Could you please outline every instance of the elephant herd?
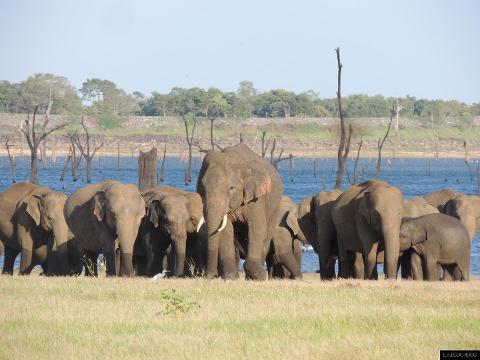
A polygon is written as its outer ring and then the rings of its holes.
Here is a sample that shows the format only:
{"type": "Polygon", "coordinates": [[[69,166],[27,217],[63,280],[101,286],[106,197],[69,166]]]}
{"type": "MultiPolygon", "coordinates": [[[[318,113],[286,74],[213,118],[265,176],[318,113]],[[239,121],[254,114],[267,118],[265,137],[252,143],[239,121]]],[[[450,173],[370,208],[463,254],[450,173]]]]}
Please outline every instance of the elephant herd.
{"type": "Polygon", "coordinates": [[[30,183],[16,184],[0,194],[0,251],[4,251],[3,274],[13,274],[15,259],[21,253],[19,274],[29,274],[35,265],[41,265],[46,275],[97,275],[97,261],[99,254],[104,254],[107,276],[153,276],[164,271],[170,276],[202,276],[209,278],[237,279],[239,275],[239,260],[244,259],[245,278],[255,280],[264,280],[268,278],[302,278],[301,261],[302,245],[309,243],[318,255],[321,279],[349,278],[378,279],[377,265],[383,263],[386,279],[396,279],[399,268],[402,278],[418,280],[469,280],[471,242],[480,227],[480,197],[467,195],[447,189],[406,200],[398,188],[379,180],[371,180],[351,187],[342,193],[339,189],[304,198],[298,205],[283,194],[283,185],[275,168],[242,143],[219,151],[210,151],[204,157],[197,184],[197,192],[188,192],[168,186],[159,186],[141,193],[136,186],[110,180],[80,188],[70,196],[30,183]]]}

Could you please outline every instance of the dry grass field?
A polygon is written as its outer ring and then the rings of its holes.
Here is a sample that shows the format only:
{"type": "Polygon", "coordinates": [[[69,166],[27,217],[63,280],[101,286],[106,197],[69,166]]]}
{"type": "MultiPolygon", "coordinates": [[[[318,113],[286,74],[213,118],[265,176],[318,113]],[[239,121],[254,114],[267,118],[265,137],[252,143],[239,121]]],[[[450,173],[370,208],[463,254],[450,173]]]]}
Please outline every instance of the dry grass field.
{"type": "Polygon", "coordinates": [[[440,349],[480,349],[480,282],[477,278],[468,283],[430,283],[401,281],[393,282],[344,281],[320,282],[315,274],[306,274],[303,281],[234,282],[210,281],[200,279],[152,280],[138,278],[128,279],[47,278],[35,276],[27,277],[0,276],[0,359],[44,358],[94,358],[107,359],[130,358],[180,359],[363,359],[367,358],[406,359],[438,359],[440,349]]]}

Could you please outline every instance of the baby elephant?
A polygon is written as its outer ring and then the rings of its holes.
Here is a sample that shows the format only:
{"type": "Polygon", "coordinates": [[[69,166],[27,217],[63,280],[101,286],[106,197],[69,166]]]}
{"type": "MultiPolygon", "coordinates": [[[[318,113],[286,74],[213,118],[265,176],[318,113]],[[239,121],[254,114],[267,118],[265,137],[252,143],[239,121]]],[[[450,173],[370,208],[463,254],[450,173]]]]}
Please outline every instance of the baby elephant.
{"type": "Polygon", "coordinates": [[[459,220],[448,215],[436,213],[422,216],[415,218],[405,218],[402,222],[400,230],[400,251],[413,251],[419,255],[421,263],[412,261],[412,268],[413,278],[418,280],[422,278],[422,268],[424,279],[431,281],[438,280],[439,276],[438,271],[438,265],[443,265],[449,271],[453,273],[455,280],[469,280],[470,268],[470,240],[467,232],[465,228],[459,220]]]}

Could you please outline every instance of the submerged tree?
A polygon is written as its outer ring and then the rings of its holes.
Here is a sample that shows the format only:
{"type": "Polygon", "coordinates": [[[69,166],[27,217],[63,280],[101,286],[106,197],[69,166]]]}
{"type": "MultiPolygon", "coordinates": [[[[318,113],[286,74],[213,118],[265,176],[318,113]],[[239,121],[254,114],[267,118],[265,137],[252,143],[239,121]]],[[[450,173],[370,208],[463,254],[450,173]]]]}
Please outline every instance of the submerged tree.
{"type": "Polygon", "coordinates": [[[28,145],[31,153],[31,182],[38,185],[38,152],[40,144],[53,132],[64,128],[69,124],[65,123],[55,126],[49,130],[47,130],[51,118],[49,117],[53,103],[51,92],[51,86],[48,104],[45,112],[44,119],[41,129],[41,133],[37,133],[36,126],[36,117],[38,109],[38,104],[35,108],[33,115],[32,121],[30,121],[30,114],[27,115],[27,118],[22,126],[21,130],[25,136],[28,145]]]}
{"type": "Polygon", "coordinates": [[[342,183],[344,171],[345,171],[346,162],[348,158],[352,133],[352,127],[350,123],[347,136],[346,129],[344,118],[344,115],[342,107],[341,96],[341,72],[343,66],[340,59],[340,49],[338,46],[335,50],[337,55],[338,75],[337,86],[338,84],[337,92],[338,112],[339,110],[341,136],[338,151],[338,166],[336,176],[335,189],[339,189],[342,183]]]}
{"type": "Polygon", "coordinates": [[[92,169],[92,165],[94,157],[97,151],[104,145],[103,140],[99,146],[95,146],[95,144],[91,145],[91,137],[86,126],[84,122],[83,115],[81,123],[85,133],[85,142],[83,145],[80,139],[78,132],[73,135],[73,139],[75,144],[78,148],[86,161],[87,167],[87,183],[91,183],[92,169]]]}
{"type": "Polygon", "coordinates": [[[383,146],[389,134],[391,127],[393,119],[394,109],[392,109],[390,119],[387,130],[383,138],[384,139],[378,139],[377,145],[378,147],[378,155],[377,159],[376,168],[375,178],[379,178],[381,170],[381,166],[382,152],[383,146]]]}

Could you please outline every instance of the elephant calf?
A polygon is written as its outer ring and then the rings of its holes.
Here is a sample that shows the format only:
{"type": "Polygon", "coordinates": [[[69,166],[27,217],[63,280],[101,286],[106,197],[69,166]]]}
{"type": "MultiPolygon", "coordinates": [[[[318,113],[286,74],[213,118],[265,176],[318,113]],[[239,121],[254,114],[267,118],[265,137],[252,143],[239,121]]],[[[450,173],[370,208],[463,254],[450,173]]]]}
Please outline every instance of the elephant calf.
{"type": "Polygon", "coordinates": [[[442,214],[431,214],[413,218],[408,218],[403,220],[400,228],[400,251],[412,250],[419,255],[420,262],[412,260],[412,271],[414,279],[421,279],[423,274],[423,278],[430,281],[439,280],[438,265],[442,265],[446,267],[448,272],[453,272],[454,280],[469,280],[470,268],[470,240],[467,232],[465,228],[459,220],[450,216],[442,214]]]}
{"type": "Polygon", "coordinates": [[[182,276],[185,272],[192,275],[201,271],[202,262],[201,257],[201,246],[198,231],[203,223],[203,203],[199,194],[185,191],[168,186],[160,186],[149,190],[143,194],[146,204],[147,212],[141,223],[139,233],[134,248],[134,262],[137,275],[146,276],[152,276],[165,270],[163,264],[163,258],[168,255],[167,265],[169,270],[169,275],[182,276]],[[194,267],[193,271],[189,268],[185,269],[185,263],[194,267]]]}
{"type": "Polygon", "coordinates": [[[283,196],[280,206],[281,220],[279,225],[275,231],[272,240],[269,252],[266,259],[269,277],[280,278],[289,277],[293,279],[302,279],[301,266],[301,258],[302,244],[306,242],[306,239],[298,224],[297,210],[297,206],[289,197],[283,196]]]}

